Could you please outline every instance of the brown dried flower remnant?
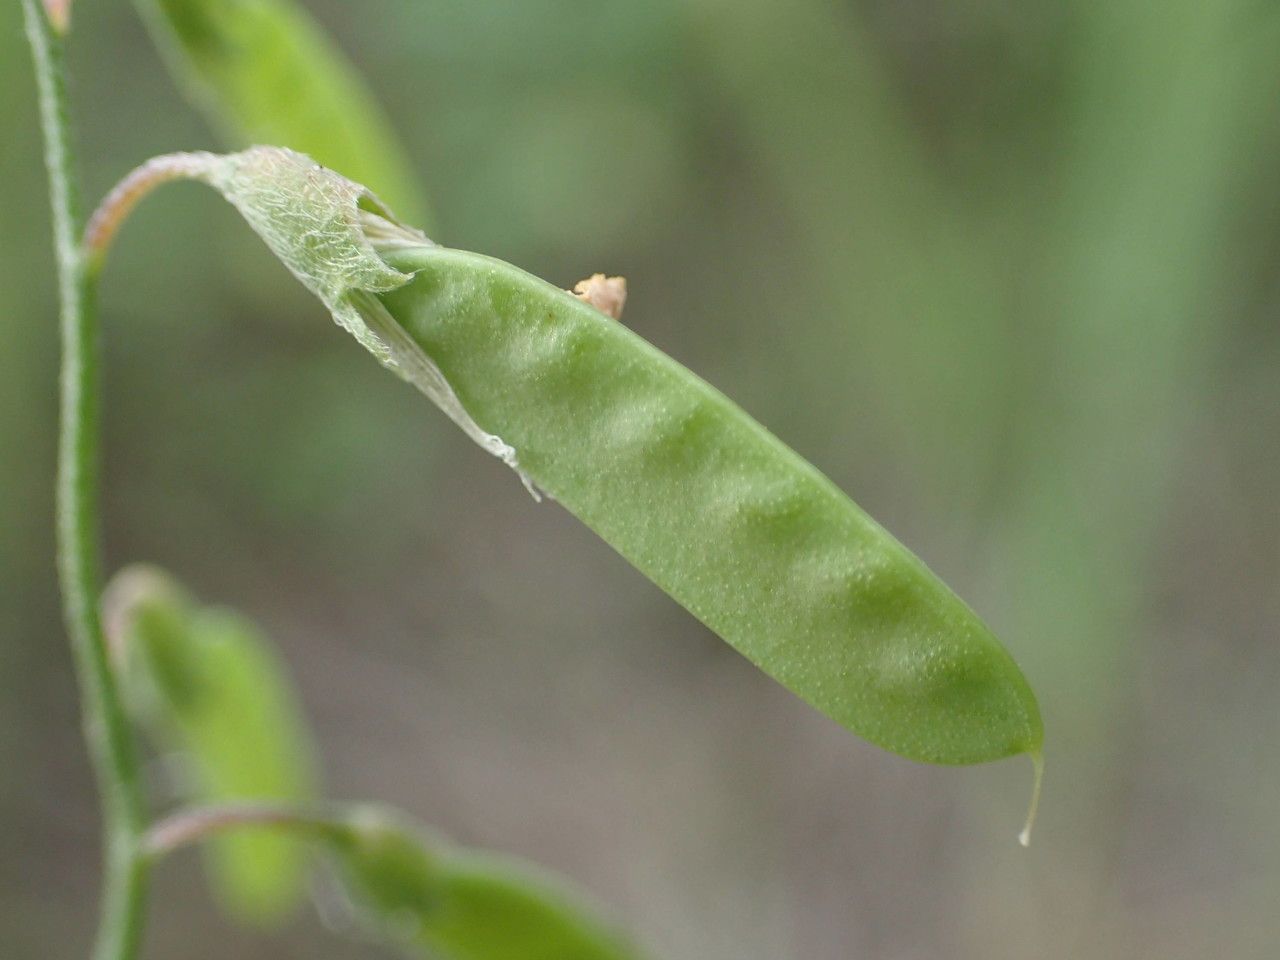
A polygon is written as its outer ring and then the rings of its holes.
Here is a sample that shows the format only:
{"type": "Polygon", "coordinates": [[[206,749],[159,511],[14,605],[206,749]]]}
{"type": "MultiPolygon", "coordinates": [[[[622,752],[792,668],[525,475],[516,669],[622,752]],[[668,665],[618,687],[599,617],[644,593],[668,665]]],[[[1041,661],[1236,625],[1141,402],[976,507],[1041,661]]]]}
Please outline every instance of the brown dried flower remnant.
{"type": "Polygon", "coordinates": [[[625,303],[627,294],[625,278],[620,276],[609,277],[597,272],[589,278],[578,282],[571,292],[580,299],[596,308],[607,316],[616,320],[620,319],[625,303]]]}

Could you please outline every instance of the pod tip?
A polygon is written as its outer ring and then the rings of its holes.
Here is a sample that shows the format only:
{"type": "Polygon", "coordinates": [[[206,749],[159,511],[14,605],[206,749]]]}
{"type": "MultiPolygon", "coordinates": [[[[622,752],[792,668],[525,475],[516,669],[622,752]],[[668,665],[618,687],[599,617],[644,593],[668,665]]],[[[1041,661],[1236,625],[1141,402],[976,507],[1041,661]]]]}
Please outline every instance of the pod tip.
{"type": "Polygon", "coordinates": [[[1041,791],[1044,769],[1043,755],[1038,751],[1029,754],[1034,766],[1034,777],[1032,794],[1027,816],[1024,826],[1018,837],[1019,842],[1024,848],[1030,845],[1032,830],[1037,813],[1041,791]]]}

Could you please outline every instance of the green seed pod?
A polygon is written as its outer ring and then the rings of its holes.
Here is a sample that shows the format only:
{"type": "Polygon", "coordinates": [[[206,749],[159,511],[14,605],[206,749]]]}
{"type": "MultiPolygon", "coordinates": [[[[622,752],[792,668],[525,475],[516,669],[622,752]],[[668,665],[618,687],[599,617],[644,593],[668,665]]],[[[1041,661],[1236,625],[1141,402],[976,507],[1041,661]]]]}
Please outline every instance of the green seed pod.
{"type": "Polygon", "coordinates": [[[199,155],[200,177],[221,190],[283,261],[382,362],[423,391],[481,445],[517,469],[531,490],[544,490],[745,657],[818,709],[875,744],[915,760],[945,764],[978,763],[1026,753],[1036,762],[1038,795],[1042,728],[1036,699],[1013,660],[978,617],[917,559],[828,480],[722,394],[589,303],[499,260],[435,245],[399,222],[364,189],[288,150],[257,148],[227,157],[199,155]]]}
{"type": "MultiPolygon", "coordinates": [[[[241,801],[307,802],[315,798],[317,777],[312,740],[286,670],[268,639],[251,623],[226,609],[200,606],[171,578],[153,567],[133,566],[118,573],[107,587],[103,602],[105,624],[129,709],[161,750],[181,757],[183,774],[174,785],[187,803],[216,804],[241,801]]],[[[236,920],[261,925],[277,925],[297,906],[305,891],[308,852],[296,840],[267,831],[248,829],[212,838],[206,851],[210,882],[221,903],[236,920]]]]}
{"type": "Polygon", "coordinates": [[[441,372],[470,416],[513,448],[522,471],[721,637],[804,699],[870,741],[913,759],[954,765],[1038,751],[1043,733],[1034,697],[1012,659],[975,615],[918,560],[818,472],[720,393],[624,327],[570,294],[507,264],[480,255],[426,245],[386,251],[386,262],[414,280],[378,298],[441,372]]]}
{"type": "Polygon", "coordinates": [[[639,956],[633,945],[580,893],[558,877],[516,859],[454,846],[409,825],[396,815],[363,807],[326,831],[345,885],[364,924],[417,955],[455,960],[634,960],[639,956]]]}

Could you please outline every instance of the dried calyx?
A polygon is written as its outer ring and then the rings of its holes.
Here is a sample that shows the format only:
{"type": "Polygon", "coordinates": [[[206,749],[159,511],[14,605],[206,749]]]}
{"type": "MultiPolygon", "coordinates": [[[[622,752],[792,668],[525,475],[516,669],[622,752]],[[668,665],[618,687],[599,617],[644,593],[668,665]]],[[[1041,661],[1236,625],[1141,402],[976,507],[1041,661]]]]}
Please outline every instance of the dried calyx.
{"type": "Polygon", "coordinates": [[[336,322],[350,333],[384,365],[425,394],[476,443],[514,469],[537,500],[540,495],[519,467],[515,450],[497,436],[486,431],[469,415],[436,364],[388,312],[376,295],[404,286],[413,276],[390,267],[380,254],[395,249],[435,246],[422,232],[398,219],[370,190],[287,148],[257,146],[235,154],[175,153],[151,159],[126,176],[108,195],[88,223],[84,239],[84,256],[91,272],[100,269],[115,234],[136,204],[160,184],[182,179],[200,181],[217,189],[238,211],[294,276],[326,305],[336,322]]]}

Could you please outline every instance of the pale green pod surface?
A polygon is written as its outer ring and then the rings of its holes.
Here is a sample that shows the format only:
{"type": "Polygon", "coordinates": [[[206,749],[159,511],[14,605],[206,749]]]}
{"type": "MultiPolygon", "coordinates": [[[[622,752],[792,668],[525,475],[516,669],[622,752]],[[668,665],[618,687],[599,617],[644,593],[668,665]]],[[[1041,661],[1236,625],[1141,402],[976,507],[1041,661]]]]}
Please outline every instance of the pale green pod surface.
{"type": "Polygon", "coordinates": [[[1012,658],[971,610],[916,558],[815,469],[714,389],[620,324],[564,291],[501,261],[441,247],[408,246],[383,253],[389,264],[414,280],[379,297],[393,317],[437,366],[472,419],[514,449],[520,470],[726,641],[809,703],[872,742],[914,760],[961,765],[1040,751],[1043,730],[1035,698],[1012,658]]]}
{"type": "MultiPolygon", "coordinates": [[[[285,669],[271,646],[253,624],[228,610],[199,606],[169,578],[149,568],[129,568],[112,581],[104,607],[116,657],[126,664],[124,691],[131,708],[163,751],[176,753],[183,766],[177,787],[185,803],[214,804],[243,801],[310,802],[317,792],[312,743],[285,669]]],[[[271,830],[247,828],[212,837],[205,846],[211,883],[222,904],[236,919],[258,924],[275,922],[300,902],[306,888],[306,845],[271,830]]]]}
{"type": "Polygon", "coordinates": [[[426,205],[402,144],[362,76],[302,6],[289,0],[134,0],[170,68],[192,98],[211,118],[233,147],[265,142],[291,147],[368,185],[420,224],[426,216],[426,205]]]}
{"type": "Polygon", "coordinates": [[[341,874],[366,925],[388,937],[414,955],[439,960],[633,960],[639,955],[629,941],[563,880],[512,858],[457,848],[380,814],[371,817],[356,817],[347,827],[330,833],[331,847],[338,857],[341,874]]]}

